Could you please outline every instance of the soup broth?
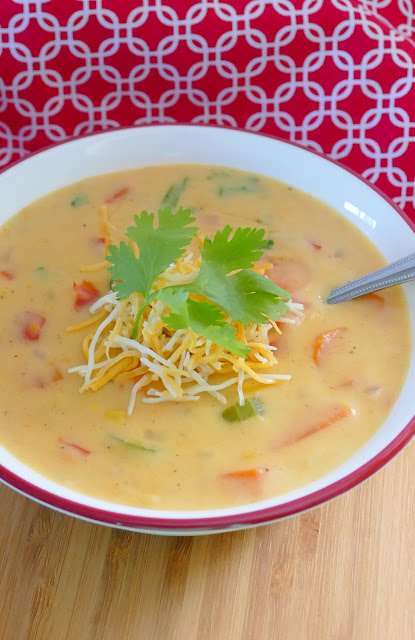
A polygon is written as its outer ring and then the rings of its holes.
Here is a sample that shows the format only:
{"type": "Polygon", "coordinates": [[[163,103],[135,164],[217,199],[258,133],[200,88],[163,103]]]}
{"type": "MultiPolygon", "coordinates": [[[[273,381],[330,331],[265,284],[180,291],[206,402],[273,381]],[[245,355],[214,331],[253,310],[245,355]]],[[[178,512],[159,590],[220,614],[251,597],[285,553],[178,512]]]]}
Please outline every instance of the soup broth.
{"type": "MultiPolygon", "coordinates": [[[[329,206],[279,181],[228,169],[203,166],[174,165],[140,169],[89,178],[57,191],[31,204],[3,226],[0,233],[0,378],[0,442],[16,457],[46,476],[74,490],[117,503],[160,509],[193,509],[216,508],[256,501],[291,491],[335,469],[367,442],[386,418],[399,393],[407,369],[411,347],[407,307],[402,291],[397,287],[332,307],[324,302],[332,288],[385,265],[383,258],[364,235],[329,206]],[[266,275],[291,292],[294,300],[304,305],[303,317],[290,316],[291,323],[280,324],[281,335],[275,337],[277,372],[290,375],[292,379],[253,390],[245,396],[260,402],[263,412],[241,422],[228,422],[222,415],[225,406],[204,392],[197,402],[144,403],[140,391],[131,417],[126,413],[134,380],[108,382],[101,390],[80,393],[81,377],[67,370],[85,362],[81,343],[92,327],[70,332],[67,328],[90,318],[89,304],[96,289],[103,296],[110,288],[110,274],[102,265],[106,251],[99,207],[106,204],[110,231],[118,244],[134,215],[144,210],[157,212],[171,185],[176,185],[172,200],[192,209],[201,232],[211,237],[222,227],[263,227],[268,243],[260,262],[272,265],[266,275]]],[[[228,407],[238,402],[236,388],[224,389],[228,407]]]]}

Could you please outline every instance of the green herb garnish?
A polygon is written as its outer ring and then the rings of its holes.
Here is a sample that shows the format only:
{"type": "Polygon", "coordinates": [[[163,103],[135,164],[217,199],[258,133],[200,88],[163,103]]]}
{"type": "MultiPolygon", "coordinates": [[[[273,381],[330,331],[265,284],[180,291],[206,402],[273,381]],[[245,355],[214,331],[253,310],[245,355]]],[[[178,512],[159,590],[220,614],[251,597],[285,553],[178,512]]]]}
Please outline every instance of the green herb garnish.
{"type": "Polygon", "coordinates": [[[191,211],[181,208],[174,214],[169,206],[158,211],[158,227],[154,229],[154,214],[143,210],[140,215],[134,217],[135,224],[127,229],[126,236],[135,242],[139,248],[140,256],[136,258],[131,245],[121,241],[119,246],[110,245],[107,260],[113,265],[108,268],[113,277],[115,290],[121,299],[126,299],[133,293],[138,292],[144,297],[143,310],[150,300],[154,298],[156,292],[151,293],[152,286],[157,277],[166,270],[169,265],[183,255],[186,247],[197,232],[198,228],[187,226],[196,220],[191,215],[191,211]]]}
{"type": "Polygon", "coordinates": [[[169,206],[160,210],[158,214],[158,227],[154,228],[154,215],[144,211],[134,218],[134,225],[127,229],[126,236],[140,247],[137,259],[130,244],[122,241],[119,246],[110,245],[107,259],[111,264],[109,270],[114,281],[113,287],[119,298],[124,299],[137,292],[143,296],[143,302],[136,316],[132,336],[136,337],[141,316],[147,305],[155,298],[161,299],[172,312],[162,319],[170,329],[188,328],[241,357],[246,357],[251,348],[236,339],[236,331],[227,320],[225,312],[233,322],[239,321],[246,326],[268,322],[269,318],[277,320],[287,311],[290,294],[267,278],[251,270],[255,261],[262,256],[264,244],[264,229],[238,228],[233,234],[229,225],[217,232],[212,240],[206,237],[200,251],[202,260],[198,276],[192,282],[153,290],[154,281],[174,262],[182,255],[198,228],[189,226],[194,220],[190,210],[181,208],[174,214],[169,206]],[[193,300],[192,294],[202,296],[204,300],[193,300]]]}
{"type": "Polygon", "coordinates": [[[74,195],[71,201],[71,206],[74,207],[78,207],[88,202],[89,199],[87,194],[85,193],[80,193],[74,195]]]}

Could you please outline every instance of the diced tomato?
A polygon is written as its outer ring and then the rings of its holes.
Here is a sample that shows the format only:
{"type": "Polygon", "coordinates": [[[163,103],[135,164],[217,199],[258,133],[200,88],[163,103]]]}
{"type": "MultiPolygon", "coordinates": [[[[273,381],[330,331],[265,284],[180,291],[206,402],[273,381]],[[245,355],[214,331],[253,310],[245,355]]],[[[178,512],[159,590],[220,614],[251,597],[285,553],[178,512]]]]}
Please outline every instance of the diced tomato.
{"type": "Polygon", "coordinates": [[[316,364],[319,365],[323,362],[322,361],[325,356],[344,335],[347,330],[347,327],[340,327],[321,333],[323,334],[318,335],[314,342],[313,351],[313,359],[316,364]]]}
{"type": "Polygon", "coordinates": [[[78,284],[73,281],[73,288],[75,292],[75,296],[74,307],[77,312],[84,307],[93,303],[100,295],[99,290],[89,281],[85,280],[78,284]]]}
{"type": "Polygon", "coordinates": [[[106,241],[105,237],[99,236],[101,237],[94,237],[92,240],[94,244],[99,245],[105,245],[106,241]]]}
{"type": "Polygon", "coordinates": [[[107,203],[111,203],[125,196],[130,191],[130,187],[126,186],[122,188],[115,192],[104,201],[107,203]]]}
{"type": "Polygon", "coordinates": [[[59,438],[59,442],[62,448],[72,449],[74,451],[83,455],[84,456],[91,454],[91,451],[75,443],[67,441],[61,438],[59,438]]]}
{"type": "Polygon", "coordinates": [[[295,292],[304,288],[308,285],[311,279],[310,269],[302,263],[297,261],[286,259],[272,259],[274,266],[267,272],[267,276],[278,285],[291,293],[295,292]]]}
{"type": "Polygon", "coordinates": [[[0,273],[3,277],[9,280],[13,280],[14,278],[14,274],[11,272],[7,270],[1,270],[0,273]]]}
{"type": "Polygon", "coordinates": [[[41,330],[47,320],[41,315],[35,312],[30,311],[24,313],[20,316],[19,323],[21,327],[21,333],[25,340],[32,341],[36,341],[40,338],[41,330]]]}

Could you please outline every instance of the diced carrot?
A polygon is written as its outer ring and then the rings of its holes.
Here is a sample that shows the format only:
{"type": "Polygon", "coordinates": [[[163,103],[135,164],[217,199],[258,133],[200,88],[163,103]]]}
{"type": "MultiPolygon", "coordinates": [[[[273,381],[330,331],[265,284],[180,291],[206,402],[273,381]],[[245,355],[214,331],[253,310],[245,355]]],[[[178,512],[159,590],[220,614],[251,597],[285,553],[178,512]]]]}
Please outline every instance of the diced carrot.
{"type": "Polygon", "coordinates": [[[267,273],[268,277],[281,287],[292,293],[305,288],[309,283],[311,279],[310,269],[302,263],[297,261],[285,259],[275,259],[272,261],[274,266],[267,273]]]}
{"type": "Polygon", "coordinates": [[[311,419],[298,429],[295,430],[290,434],[276,443],[276,448],[281,448],[293,445],[310,436],[330,426],[351,415],[352,415],[352,409],[345,405],[340,405],[324,409],[320,415],[316,419],[311,419]]]}
{"type": "Polygon", "coordinates": [[[334,344],[340,340],[348,329],[345,327],[340,327],[338,328],[332,329],[322,333],[323,334],[318,335],[314,342],[313,349],[313,359],[316,364],[320,365],[325,355],[333,348],[334,344]]]}
{"type": "Polygon", "coordinates": [[[60,437],[58,441],[62,447],[62,448],[66,448],[71,449],[85,456],[90,454],[92,452],[91,451],[75,443],[67,441],[61,438],[60,437]]]}
{"type": "Polygon", "coordinates": [[[312,241],[311,244],[314,249],[319,251],[320,250],[322,249],[322,245],[318,243],[312,241]]]}
{"type": "Polygon", "coordinates": [[[104,201],[107,203],[111,203],[125,196],[130,191],[130,187],[126,186],[115,192],[104,201]]]}
{"type": "Polygon", "coordinates": [[[47,320],[41,315],[33,311],[29,311],[22,314],[19,319],[19,323],[21,327],[21,333],[24,339],[30,341],[36,341],[40,338],[41,330],[47,320]]]}
{"type": "Polygon", "coordinates": [[[11,272],[7,270],[1,270],[0,273],[3,277],[9,280],[13,280],[14,278],[14,274],[11,272]]]}
{"type": "Polygon", "coordinates": [[[384,306],[385,305],[385,301],[384,297],[375,292],[371,292],[361,297],[363,300],[367,300],[376,304],[379,308],[384,306]]]}
{"type": "Polygon", "coordinates": [[[89,281],[85,280],[78,284],[73,281],[73,288],[75,292],[75,296],[74,307],[76,311],[78,311],[85,306],[93,303],[100,295],[99,290],[89,281]]]}
{"type": "Polygon", "coordinates": [[[253,480],[258,480],[266,470],[262,468],[250,468],[252,469],[240,470],[221,474],[221,478],[227,479],[246,480],[252,481],[253,480]]]}

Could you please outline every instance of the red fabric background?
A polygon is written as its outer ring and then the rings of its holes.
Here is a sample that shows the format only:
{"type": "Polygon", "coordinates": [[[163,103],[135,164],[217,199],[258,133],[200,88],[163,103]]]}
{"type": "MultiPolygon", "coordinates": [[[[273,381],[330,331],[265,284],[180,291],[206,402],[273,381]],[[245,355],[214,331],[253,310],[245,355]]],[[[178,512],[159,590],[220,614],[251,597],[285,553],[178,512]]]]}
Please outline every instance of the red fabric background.
{"type": "Polygon", "coordinates": [[[322,151],[353,168],[382,188],[413,217],[415,210],[415,18],[412,0],[227,0],[174,1],[150,0],[139,3],[128,0],[77,0],[69,3],[56,0],[2,0],[0,7],[0,164],[4,165],[24,155],[67,136],[138,123],[185,121],[224,124],[274,134],[322,151]]]}

